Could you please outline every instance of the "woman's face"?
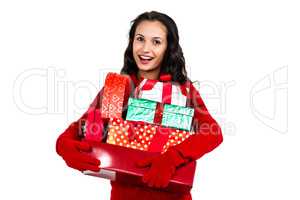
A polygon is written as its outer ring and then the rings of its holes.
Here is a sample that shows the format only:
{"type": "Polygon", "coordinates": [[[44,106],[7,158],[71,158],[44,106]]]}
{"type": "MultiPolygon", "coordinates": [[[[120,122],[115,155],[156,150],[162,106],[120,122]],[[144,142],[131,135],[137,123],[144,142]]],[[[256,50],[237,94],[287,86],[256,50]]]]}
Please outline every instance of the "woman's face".
{"type": "Polygon", "coordinates": [[[145,75],[148,73],[155,74],[157,77],[159,73],[162,61],[164,57],[165,52],[167,48],[167,30],[165,26],[161,22],[157,21],[142,21],[137,27],[135,33],[133,41],[133,56],[138,68],[140,74],[145,75]]]}

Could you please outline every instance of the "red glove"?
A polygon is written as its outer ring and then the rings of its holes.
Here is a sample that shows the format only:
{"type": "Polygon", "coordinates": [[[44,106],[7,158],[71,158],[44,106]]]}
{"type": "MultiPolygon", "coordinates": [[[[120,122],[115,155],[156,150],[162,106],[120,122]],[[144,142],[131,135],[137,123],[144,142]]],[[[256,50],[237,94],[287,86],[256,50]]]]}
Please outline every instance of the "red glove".
{"type": "Polygon", "coordinates": [[[81,141],[75,140],[77,139],[62,137],[64,138],[59,138],[57,141],[57,150],[58,154],[62,156],[68,166],[70,167],[81,171],[88,170],[96,171],[96,172],[100,170],[99,166],[101,162],[97,159],[88,154],[92,149],[90,145],[86,142],[85,141],[81,141]]]}
{"type": "Polygon", "coordinates": [[[90,106],[87,112],[83,114],[79,120],[71,124],[58,138],[56,144],[56,150],[59,155],[65,160],[66,164],[70,167],[81,171],[85,170],[100,171],[99,164],[100,166],[100,161],[88,154],[92,149],[90,145],[86,142],[79,140],[83,135],[81,131],[82,123],[86,121],[90,110],[92,110],[100,107],[99,103],[101,102],[101,98],[103,93],[103,87],[90,106]]]}
{"type": "Polygon", "coordinates": [[[158,156],[154,157],[146,158],[137,162],[137,166],[140,167],[145,167],[150,166],[150,170],[146,172],[143,177],[143,182],[148,184],[149,185],[147,186],[160,188],[165,187],[168,185],[172,177],[176,170],[176,167],[185,162],[185,160],[180,156],[176,150],[170,148],[167,152],[158,156]]]}

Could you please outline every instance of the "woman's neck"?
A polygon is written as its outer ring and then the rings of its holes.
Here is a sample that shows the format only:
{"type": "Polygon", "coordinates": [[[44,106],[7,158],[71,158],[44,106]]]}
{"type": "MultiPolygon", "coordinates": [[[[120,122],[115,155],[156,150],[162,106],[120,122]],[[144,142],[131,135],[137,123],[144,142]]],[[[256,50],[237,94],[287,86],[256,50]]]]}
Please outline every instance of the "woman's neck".
{"type": "Polygon", "coordinates": [[[139,70],[137,74],[138,79],[140,80],[141,78],[142,77],[146,79],[150,79],[155,80],[159,79],[160,69],[159,70],[147,71],[145,71],[139,70]]]}

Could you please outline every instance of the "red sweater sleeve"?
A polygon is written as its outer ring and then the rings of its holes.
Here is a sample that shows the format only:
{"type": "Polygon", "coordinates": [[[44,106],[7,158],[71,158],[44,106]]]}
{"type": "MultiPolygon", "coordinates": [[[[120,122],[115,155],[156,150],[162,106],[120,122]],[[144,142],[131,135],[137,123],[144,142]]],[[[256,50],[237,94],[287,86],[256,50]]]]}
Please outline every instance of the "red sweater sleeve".
{"type": "Polygon", "coordinates": [[[56,152],[60,155],[61,155],[60,150],[58,147],[58,144],[61,139],[66,138],[77,140],[80,140],[79,134],[81,130],[81,126],[83,122],[84,123],[87,118],[88,112],[93,110],[96,108],[100,108],[101,106],[101,100],[103,92],[103,87],[98,93],[96,97],[95,97],[93,101],[90,105],[87,111],[76,121],[75,121],[69,125],[67,129],[59,136],[56,142],[56,152]]]}
{"type": "Polygon", "coordinates": [[[211,151],[219,145],[223,140],[221,129],[217,122],[213,118],[208,111],[198,91],[194,87],[191,83],[188,86],[190,93],[189,97],[191,104],[194,108],[195,112],[194,113],[193,127],[195,132],[195,134],[190,137],[180,144],[174,147],[185,160],[195,160],[201,157],[205,154],[211,151]]]}

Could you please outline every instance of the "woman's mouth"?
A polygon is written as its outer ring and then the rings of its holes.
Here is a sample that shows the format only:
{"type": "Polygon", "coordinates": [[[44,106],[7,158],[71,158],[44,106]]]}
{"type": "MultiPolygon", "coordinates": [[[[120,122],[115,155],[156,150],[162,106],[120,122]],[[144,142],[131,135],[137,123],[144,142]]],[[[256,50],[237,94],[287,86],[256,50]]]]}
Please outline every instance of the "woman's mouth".
{"type": "Polygon", "coordinates": [[[138,56],[139,58],[141,63],[144,64],[148,64],[153,58],[154,57],[140,55],[138,56]]]}

